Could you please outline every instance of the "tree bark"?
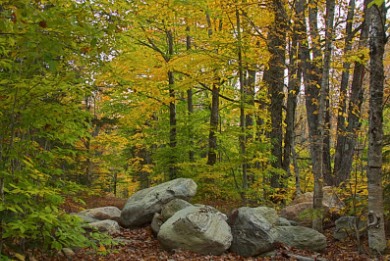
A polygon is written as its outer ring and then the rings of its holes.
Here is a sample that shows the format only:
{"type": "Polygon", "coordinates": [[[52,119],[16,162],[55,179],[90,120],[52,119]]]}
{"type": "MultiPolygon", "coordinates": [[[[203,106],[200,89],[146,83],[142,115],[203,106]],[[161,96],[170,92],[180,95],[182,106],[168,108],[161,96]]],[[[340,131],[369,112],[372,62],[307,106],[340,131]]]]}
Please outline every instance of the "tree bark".
{"type": "MultiPolygon", "coordinates": [[[[194,111],[193,102],[193,92],[192,88],[191,88],[187,90],[187,106],[188,116],[188,120],[189,124],[191,122],[191,118],[194,111]]],[[[192,148],[193,144],[192,132],[192,128],[191,124],[190,124],[188,132],[189,136],[189,144],[191,148],[188,152],[189,160],[190,162],[194,162],[194,152],[192,148]]],[[[189,25],[188,27],[187,25],[186,32],[187,30],[186,43],[186,47],[187,51],[191,50],[191,36],[189,35],[190,29],[189,25]]]]}
{"type": "Polygon", "coordinates": [[[383,198],[382,175],[382,163],[383,159],[382,155],[383,139],[383,101],[384,79],[385,79],[383,62],[386,40],[386,32],[384,26],[386,22],[386,10],[384,2],[377,4],[373,4],[369,9],[369,38],[370,60],[370,85],[369,116],[369,132],[368,161],[367,175],[368,179],[368,240],[370,249],[376,253],[383,252],[386,248],[386,239],[384,227],[384,213],[383,198]]]}
{"type": "Polygon", "coordinates": [[[246,117],[245,113],[246,93],[246,89],[244,81],[243,56],[242,58],[242,41],[241,28],[242,30],[241,24],[240,11],[236,5],[236,20],[237,46],[238,70],[239,81],[240,93],[240,129],[241,129],[239,141],[240,147],[241,164],[242,172],[242,199],[245,204],[246,200],[246,191],[248,188],[247,158],[246,151],[246,117]]]}
{"type": "MultiPolygon", "coordinates": [[[[360,114],[363,97],[363,81],[365,69],[365,64],[361,62],[355,62],[350,95],[348,105],[348,111],[346,112],[347,108],[346,103],[347,89],[348,81],[346,81],[344,72],[340,86],[341,100],[340,110],[338,114],[337,131],[337,142],[334,162],[333,179],[333,185],[338,186],[349,179],[352,167],[354,152],[357,136],[356,134],[360,127],[360,114]],[[345,114],[348,114],[347,123],[345,121],[345,114]]],[[[368,35],[368,25],[366,15],[367,11],[366,7],[369,1],[365,0],[364,20],[360,32],[359,49],[363,48],[366,46],[368,35]]],[[[352,30],[349,30],[348,28],[352,26],[352,14],[348,14],[348,20],[351,24],[347,26],[347,37],[346,42],[348,41],[352,47],[352,30]]],[[[350,10],[353,8],[355,0],[351,0],[350,5],[350,10]]],[[[344,64],[344,71],[350,66],[344,64]]],[[[347,46],[345,51],[348,51],[347,46]]]]}
{"type": "Polygon", "coordinates": [[[325,38],[325,45],[322,76],[319,96],[318,117],[317,134],[314,138],[314,144],[319,146],[319,153],[315,155],[317,157],[316,161],[320,164],[313,166],[314,181],[313,202],[314,215],[313,222],[313,228],[321,232],[323,229],[322,221],[323,217],[322,213],[323,209],[322,203],[323,195],[322,189],[323,185],[323,180],[325,176],[331,174],[327,170],[328,167],[324,153],[329,152],[329,147],[327,147],[327,140],[329,133],[329,126],[327,126],[326,117],[327,117],[326,113],[327,109],[326,102],[328,98],[330,65],[331,61],[333,34],[333,27],[335,8],[335,0],[326,0],[326,15],[325,38]]]}
{"type": "Polygon", "coordinates": [[[303,7],[303,3],[296,3],[295,7],[294,24],[290,46],[290,51],[288,73],[288,88],[287,105],[285,121],[286,129],[284,140],[283,169],[290,175],[291,173],[290,168],[293,146],[294,146],[295,114],[296,114],[297,98],[299,93],[301,74],[302,72],[300,64],[300,59],[298,51],[300,42],[304,41],[303,36],[306,31],[303,31],[302,22],[304,20],[303,7]]]}
{"type": "MultiPolygon", "coordinates": [[[[218,130],[219,116],[219,90],[220,80],[215,69],[215,81],[212,87],[212,98],[210,112],[210,116],[209,139],[209,144],[207,162],[208,165],[214,165],[217,160],[217,138],[216,134],[218,130]]],[[[210,15],[206,13],[206,17],[208,28],[208,36],[211,37],[213,33],[210,15]]]]}
{"type": "MultiPolygon", "coordinates": [[[[170,127],[169,140],[169,144],[171,151],[170,150],[169,167],[169,179],[172,180],[177,178],[177,169],[176,165],[177,157],[176,153],[177,139],[177,129],[176,125],[177,121],[176,116],[176,101],[175,103],[176,96],[176,92],[174,88],[175,81],[173,72],[169,70],[168,73],[168,77],[169,95],[170,99],[169,108],[169,119],[170,127]]],[[[168,46],[168,56],[166,60],[169,61],[174,53],[174,49],[173,34],[169,29],[166,33],[168,46]]]]}
{"type": "MultiPolygon", "coordinates": [[[[268,87],[268,92],[270,99],[270,104],[269,108],[271,116],[271,132],[268,134],[271,140],[272,146],[271,153],[274,158],[271,163],[274,169],[282,169],[282,163],[283,159],[282,146],[283,135],[282,124],[282,113],[284,94],[283,92],[284,84],[285,54],[286,38],[286,15],[283,1],[277,0],[273,2],[272,8],[275,15],[275,20],[270,31],[268,38],[268,49],[271,55],[268,68],[264,72],[263,79],[268,87]]],[[[280,188],[283,184],[282,177],[280,177],[279,172],[275,171],[271,177],[271,187],[276,188],[280,188]]]]}
{"type": "Polygon", "coordinates": [[[213,165],[216,163],[217,159],[217,138],[216,134],[218,130],[219,112],[219,88],[218,83],[214,83],[213,85],[212,92],[212,99],[211,103],[210,120],[209,141],[208,159],[207,162],[208,165],[213,165]]]}

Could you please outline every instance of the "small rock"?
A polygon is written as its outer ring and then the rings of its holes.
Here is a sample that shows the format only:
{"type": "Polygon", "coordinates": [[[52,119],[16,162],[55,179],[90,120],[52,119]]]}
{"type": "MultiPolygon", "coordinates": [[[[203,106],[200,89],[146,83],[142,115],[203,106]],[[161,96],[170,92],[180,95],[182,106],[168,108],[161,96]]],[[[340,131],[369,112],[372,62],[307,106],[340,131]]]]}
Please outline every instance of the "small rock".
{"type": "Polygon", "coordinates": [[[75,255],[74,251],[72,249],[68,248],[63,248],[62,251],[66,258],[67,257],[68,259],[72,259],[75,255]]]}
{"type": "Polygon", "coordinates": [[[104,220],[109,219],[119,221],[121,213],[120,209],[114,206],[108,206],[106,207],[102,207],[84,210],[78,213],[78,215],[82,217],[82,216],[87,217],[98,220],[104,220]]]}
{"type": "Polygon", "coordinates": [[[94,222],[88,224],[89,226],[95,228],[101,232],[106,232],[110,234],[119,233],[120,231],[120,227],[117,221],[111,220],[103,220],[94,222]]]}

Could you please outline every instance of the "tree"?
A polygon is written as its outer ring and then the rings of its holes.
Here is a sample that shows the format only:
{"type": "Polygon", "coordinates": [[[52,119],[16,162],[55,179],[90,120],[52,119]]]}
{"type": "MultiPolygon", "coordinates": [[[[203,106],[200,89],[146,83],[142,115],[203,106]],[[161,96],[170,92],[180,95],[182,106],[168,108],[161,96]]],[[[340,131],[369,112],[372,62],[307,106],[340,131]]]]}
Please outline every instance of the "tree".
{"type": "Polygon", "coordinates": [[[314,155],[315,159],[313,161],[314,186],[313,205],[314,210],[320,213],[315,213],[315,217],[313,220],[313,228],[319,231],[322,231],[322,198],[323,200],[322,189],[324,176],[330,175],[329,167],[330,163],[324,155],[329,155],[329,138],[327,122],[326,118],[327,116],[327,104],[326,106],[329,90],[329,74],[331,62],[333,31],[334,31],[333,27],[335,7],[335,0],[326,0],[326,11],[325,42],[322,74],[320,86],[318,113],[318,124],[316,127],[316,136],[313,137],[314,145],[320,148],[318,152],[314,155]]]}
{"type": "MultiPolygon", "coordinates": [[[[344,62],[343,67],[342,78],[340,84],[340,96],[339,107],[337,115],[337,141],[334,162],[333,176],[326,183],[330,185],[334,185],[339,186],[349,178],[352,166],[354,151],[357,137],[357,133],[360,127],[360,113],[363,100],[363,83],[366,58],[363,52],[360,52],[354,64],[354,69],[350,92],[349,103],[348,100],[348,93],[350,62],[348,61],[344,62]]],[[[352,49],[352,42],[354,35],[354,31],[352,30],[355,5],[355,0],[350,0],[347,18],[345,46],[344,51],[345,57],[352,49]]],[[[366,46],[368,35],[368,28],[367,9],[368,1],[364,1],[364,15],[360,31],[360,37],[358,49],[363,51],[366,46]]]]}
{"type": "Polygon", "coordinates": [[[383,101],[384,77],[385,79],[383,61],[387,39],[385,26],[386,22],[386,9],[384,1],[376,1],[369,4],[369,37],[370,59],[370,85],[369,116],[369,131],[368,160],[367,176],[368,178],[368,237],[370,249],[376,252],[383,252],[386,248],[387,244],[384,227],[383,193],[382,180],[382,161],[383,157],[382,153],[383,141],[383,101]]]}
{"type": "Polygon", "coordinates": [[[107,25],[105,18],[93,22],[95,14],[94,6],[74,2],[66,3],[59,1],[33,1],[17,0],[15,1],[2,1],[0,5],[0,54],[1,58],[0,67],[0,204],[0,259],[3,259],[3,246],[27,248],[39,245],[44,250],[58,250],[66,246],[83,246],[94,245],[83,234],[80,222],[74,217],[67,215],[60,207],[65,197],[76,193],[80,189],[79,185],[73,182],[80,170],[76,160],[85,155],[78,145],[79,141],[89,136],[89,126],[90,113],[83,109],[84,97],[91,95],[92,88],[87,82],[92,78],[86,69],[95,70],[101,62],[99,49],[105,51],[101,44],[106,40],[101,30],[103,24],[107,25]]]}
{"type": "Polygon", "coordinates": [[[272,166],[275,170],[271,177],[271,186],[274,188],[279,188],[283,187],[283,177],[280,177],[278,169],[282,170],[283,153],[282,151],[283,131],[282,126],[283,118],[282,113],[284,94],[284,76],[286,49],[286,37],[287,15],[285,9],[285,2],[277,0],[279,1],[273,1],[272,8],[275,19],[268,34],[268,48],[271,55],[269,62],[268,68],[264,71],[263,80],[267,85],[270,98],[270,105],[269,109],[271,117],[271,123],[272,127],[269,133],[269,135],[272,145],[272,149],[271,149],[273,158],[271,162],[272,166]]]}

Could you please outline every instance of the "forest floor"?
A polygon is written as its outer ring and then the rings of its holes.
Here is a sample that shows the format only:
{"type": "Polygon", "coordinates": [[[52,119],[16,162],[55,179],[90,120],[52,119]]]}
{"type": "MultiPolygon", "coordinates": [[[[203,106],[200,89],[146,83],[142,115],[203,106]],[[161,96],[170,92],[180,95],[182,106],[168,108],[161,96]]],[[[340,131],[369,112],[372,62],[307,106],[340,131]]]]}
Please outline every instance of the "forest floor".
{"type": "MultiPolygon", "coordinates": [[[[178,250],[169,252],[163,249],[157,240],[153,235],[149,227],[135,229],[122,229],[120,233],[114,235],[114,238],[122,242],[110,248],[101,248],[97,251],[92,249],[78,249],[71,260],[106,260],[113,261],[125,260],[129,261],[136,260],[154,261],[161,260],[170,261],[193,260],[211,260],[215,261],[224,260],[273,260],[277,261],[282,260],[301,260],[305,261],[316,260],[320,261],[325,260],[331,261],[336,260],[351,260],[355,261],[366,260],[390,260],[390,255],[388,254],[378,258],[369,258],[368,252],[367,238],[363,237],[360,243],[360,253],[359,253],[356,240],[352,238],[341,241],[334,240],[332,236],[332,229],[327,229],[325,233],[328,243],[328,247],[322,253],[316,253],[293,248],[278,244],[273,257],[267,257],[245,258],[228,252],[220,256],[203,256],[187,251],[178,250]]],[[[100,198],[90,198],[86,199],[86,204],[88,208],[113,205],[122,208],[126,200],[109,197],[102,197],[100,198]]],[[[61,254],[55,256],[39,258],[42,260],[50,260],[55,261],[70,260],[61,254]]],[[[71,204],[64,207],[69,211],[75,209],[71,204]]]]}

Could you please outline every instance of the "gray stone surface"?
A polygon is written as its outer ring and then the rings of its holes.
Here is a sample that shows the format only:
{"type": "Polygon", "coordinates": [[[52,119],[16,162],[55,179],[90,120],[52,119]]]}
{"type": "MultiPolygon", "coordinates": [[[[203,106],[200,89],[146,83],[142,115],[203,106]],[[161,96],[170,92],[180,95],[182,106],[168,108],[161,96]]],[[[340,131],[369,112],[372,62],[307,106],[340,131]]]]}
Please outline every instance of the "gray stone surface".
{"type": "Polygon", "coordinates": [[[276,232],[273,229],[274,225],[277,221],[276,211],[272,209],[262,207],[258,208],[253,208],[243,207],[234,211],[229,218],[229,222],[231,226],[233,237],[233,241],[230,250],[233,252],[245,257],[256,256],[273,250],[274,246],[273,244],[277,236],[276,232]]]}
{"type": "Polygon", "coordinates": [[[68,260],[72,260],[74,257],[75,256],[75,252],[70,248],[63,248],[62,251],[65,256],[68,260]]]}
{"type": "Polygon", "coordinates": [[[154,215],[151,223],[151,227],[152,231],[155,236],[157,235],[159,231],[161,226],[164,222],[163,218],[162,217],[159,213],[155,213],[155,215],[154,215]]]}
{"type": "Polygon", "coordinates": [[[180,178],[163,183],[154,187],[148,188],[137,192],[129,198],[123,209],[122,209],[120,222],[123,227],[139,227],[148,224],[150,224],[153,218],[154,214],[160,212],[163,205],[176,198],[187,200],[194,196],[196,194],[197,186],[195,182],[191,179],[180,178]]]}
{"type": "Polygon", "coordinates": [[[79,213],[72,213],[72,215],[74,215],[78,217],[83,221],[87,223],[96,222],[94,221],[98,221],[100,220],[89,216],[86,216],[79,213]]]}
{"type": "Polygon", "coordinates": [[[291,223],[288,219],[281,217],[279,217],[276,223],[277,226],[289,226],[293,225],[292,222],[291,223]]]}
{"type": "Polygon", "coordinates": [[[214,208],[205,206],[203,207],[189,206],[177,212],[161,226],[158,235],[158,239],[162,246],[167,249],[183,249],[192,251],[196,253],[207,255],[219,255],[226,251],[230,247],[232,239],[231,230],[226,221],[218,214],[214,208]]]}
{"type": "Polygon", "coordinates": [[[313,204],[312,202],[301,202],[296,204],[287,206],[281,210],[280,214],[281,216],[289,220],[295,221],[296,222],[300,225],[305,226],[311,226],[312,222],[312,218],[313,204]]]}
{"type": "Polygon", "coordinates": [[[175,198],[166,204],[162,206],[161,215],[161,217],[164,222],[174,215],[178,211],[193,205],[182,199],[175,198]]]}
{"type": "Polygon", "coordinates": [[[327,245],[326,238],[324,235],[313,229],[307,227],[299,226],[278,226],[272,230],[276,231],[277,237],[274,241],[280,242],[289,246],[312,251],[321,251],[325,249],[327,245]]]}
{"type": "Polygon", "coordinates": [[[110,234],[119,233],[120,231],[120,227],[117,221],[111,220],[101,220],[99,221],[93,222],[88,224],[89,226],[98,230],[101,232],[106,232],[110,234]]]}
{"type": "MultiPolygon", "coordinates": [[[[290,205],[285,207],[280,213],[281,216],[288,219],[296,222],[300,225],[306,226],[310,227],[312,223],[312,219],[313,201],[313,192],[307,192],[298,196],[292,201],[290,205]]],[[[341,212],[345,205],[338,197],[335,191],[335,189],[329,186],[325,186],[323,189],[323,199],[322,203],[324,208],[324,212],[325,216],[330,216],[341,212]]]]}
{"type": "Polygon", "coordinates": [[[79,216],[83,218],[83,216],[98,220],[104,220],[109,219],[119,221],[121,213],[120,209],[114,206],[105,206],[107,207],[102,207],[84,210],[78,213],[79,216]]]}
{"type": "Polygon", "coordinates": [[[356,233],[361,230],[367,225],[366,223],[355,216],[342,216],[335,221],[335,229],[333,235],[334,238],[338,240],[342,240],[348,237],[356,238],[356,233]]]}

